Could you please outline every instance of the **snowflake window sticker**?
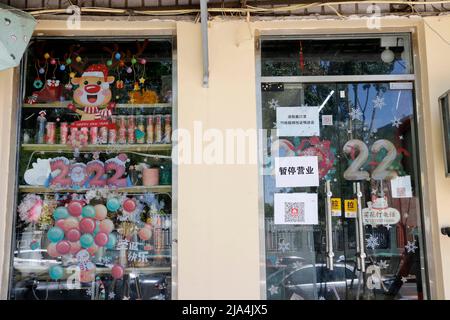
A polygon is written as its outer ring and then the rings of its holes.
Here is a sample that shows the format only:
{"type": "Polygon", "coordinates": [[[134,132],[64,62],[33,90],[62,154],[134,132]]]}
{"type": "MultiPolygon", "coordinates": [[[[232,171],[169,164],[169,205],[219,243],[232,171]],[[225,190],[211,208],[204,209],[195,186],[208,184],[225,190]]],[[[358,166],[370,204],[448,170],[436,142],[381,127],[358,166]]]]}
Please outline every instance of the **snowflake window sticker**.
{"type": "Polygon", "coordinates": [[[279,243],[279,247],[278,249],[283,252],[289,251],[290,249],[290,244],[286,242],[283,241],[279,243]]]}
{"type": "Polygon", "coordinates": [[[391,121],[393,127],[399,128],[402,123],[399,118],[398,120],[394,115],[394,119],[392,120],[391,121]]]}
{"type": "Polygon", "coordinates": [[[349,115],[350,116],[352,120],[362,120],[363,113],[357,108],[351,108],[351,112],[350,110],[349,115]]]}
{"type": "Polygon", "coordinates": [[[372,100],[373,104],[373,107],[374,109],[377,108],[381,110],[386,104],[384,101],[384,98],[379,96],[378,94],[374,100],[372,100]]]}
{"type": "Polygon", "coordinates": [[[367,244],[367,248],[371,248],[373,250],[377,247],[379,246],[379,242],[378,238],[371,234],[367,240],[366,238],[367,244]]]}
{"type": "Polygon", "coordinates": [[[408,241],[406,246],[405,244],[405,248],[407,251],[407,253],[415,253],[415,250],[418,249],[418,248],[415,243],[417,242],[413,241],[409,241],[408,241]]]}
{"type": "Polygon", "coordinates": [[[278,100],[274,99],[271,99],[268,103],[270,109],[277,110],[275,109],[279,107],[279,105],[278,100]]]}
{"type": "Polygon", "coordinates": [[[272,295],[278,294],[279,287],[277,286],[271,285],[268,290],[271,296],[272,295]]]}

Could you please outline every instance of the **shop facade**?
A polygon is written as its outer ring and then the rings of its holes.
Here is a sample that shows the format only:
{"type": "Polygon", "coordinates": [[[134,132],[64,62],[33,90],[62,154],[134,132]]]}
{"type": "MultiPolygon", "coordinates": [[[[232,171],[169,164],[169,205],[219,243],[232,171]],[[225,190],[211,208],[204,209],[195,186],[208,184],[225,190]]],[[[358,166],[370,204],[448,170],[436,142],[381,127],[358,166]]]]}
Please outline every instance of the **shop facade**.
{"type": "MultiPolygon", "coordinates": [[[[146,19],[125,22],[117,17],[108,21],[84,21],[80,30],[68,30],[64,20],[39,20],[35,33],[35,43],[45,42],[51,49],[40,49],[44,55],[48,51],[60,60],[74,44],[86,48],[81,57],[100,65],[104,58],[95,55],[106,46],[114,63],[116,53],[136,50],[135,41],[150,41],[141,58],[168,65],[156,75],[147,74],[141,66],[120,74],[134,86],[141,79],[154,76],[159,107],[129,111],[129,96],[124,103],[114,90],[119,112],[114,116],[136,119],[170,119],[171,130],[182,129],[204,146],[193,145],[189,152],[177,150],[171,156],[176,160],[170,168],[170,179],[148,188],[158,201],[162,200],[171,219],[165,225],[172,235],[166,238],[168,250],[155,253],[157,229],[151,229],[151,238],[147,239],[145,217],[134,227],[136,240],[152,247],[139,249],[168,259],[130,265],[129,256],[111,255],[112,262],[106,262],[105,288],[116,282],[117,298],[134,297],[139,286],[145,299],[157,296],[175,299],[347,299],[386,299],[447,299],[450,288],[446,287],[449,261],[445,253],[450,241],[439,232],[449,222],[446,217],[448,181],[445,175],[441,118],[437,98],[449,89],[450,78],[446,61],[450,48],[441,38],[448,39],[450,19],[446,16],[421,18],[411,17],[381,18],[381,29],[367,29],[367,20],[307,19],[212,18],[208,23],[209,43],[209,87],[203,87],[202,37],[199,24],[192,21],[146,19]],[[282,156],[319,156],[318,182],[300,186],[279,185],[273,167],[266,168],[274,151],[282,156]],[[206,147],[211,138],[203,134],[212,128],[213,132],[272,130],[264,135],[246,136],[244,161],[240,162],[236,154],[227,161],[208,161],[206,147]],[[330,96],[321,111],[320,134],[305,133],[298,136],[276,132],[283,129],[277,108],[321,105],[330,96]],[[308,203],[316,203],[317,221],[290,226],[277,223],[274,194],[291,194],[308,203]],[[392,215],[373,223],[361,217],[371,199],[373,208],[389,208],[392,215]],[[411,187],[393,197],[392,178],[409,176],[411,187]],[[155,274],[167,280],[155,293],[145,292],[145,281],[156,281],[155,274]],[[354,172],[346,170],[366,149],[369,155],[354,172]],[[395,156],[386,167],[376,170],[393,147],[395,156]],[[340,198],[340,216],[333,212],[335,198],[340,198]],[[318,63],[314,58],[317,50],[327,59],[318,63]],[[121,265],[115,281],[111,269],[117,264],[121,265]],[[335,280],[326,277],[331,267],[338,276],[335,280]],[[389,294],[385,287],[396,284],[398,290],[389,294]],[[395,57],[380,56],[389,47],[395,57]],[[354,272],[357,264],[370,270],[354,272]],[[354,215],[359,215],[362,226],[358,227],[354,215]],[[302,284],[304,277],[316,280],[302,284]],[[316,198],[301,198],[316,193],[316,198]]],[[[17,245],[26,227],[18,227],[18,208],[27,193],[40,195],[43,190],[24,186],[25,171],[29,169],[30,155],[61,159],[67,150],[23,142],[24,129],[34,129],[34,124],[27,127],[27,119],[42,110],[23,100],[33,93],[22,86],[26,81],[31,87],[46,67],[42,62],[28,64],[32,77],[25,81],[26,73],[17,69],[2,72],[0,77],[3,114],[1,121],[1,168],[3,175],[0,198],[2,225],[1,249],[2,298],[18,298],[16,273],[31,281],[35,275],[17,271],[17,245]]],[[[84,145],[74,163],[108,162],[124,152],[136,166],[143,162],[159,167],[161,176],[172,147],[144,142],[141,147],[129,142],[110,149],[95,158],[91,149],[83,159],[84,145]]],[[[79,235],[106,233],[124,236],[122,221],[115,220],[113,198],[119,200],[121,216],[126,206],[145,202],[137,187],[144,184],[138,173],[136,179],[115,187],[127,189],[92,200],[92,205],[106,205],[108,219],[115,221],[112,231],[95,233],[85,221],[79,235]]],[[[65,104],[60,113],[45,108],[47,122],[71,122],[65,104]]],[[[71,184],[69,189],[50,190],[54,198],[81,192],[71,184]]],[[[54,278],[45,271],[40,283],[61,284],[56,268],[54,278]]],[[[51,258],[63,264],[64,243],[51,258]]],[[[69,207],[73,199],[68,197],[52,208],[69,207]]],[[[67,240],[57,234],[45,247],[67,240]]],[[[295,208],[307,216],[295,218],[307,219],[311,209],[295,208]]],[[[60,208],[64,221],[74,215],[60,208]]],[[[36,290],[37,297],[45,300],[47,292],[36,290]]],[[[48,233],[58,220],[52,213],[53,223],[43,232],[48,233]]],[[[99,272],[85,283],[96,283],[99,272]]],[[[155,226],[157,218],[151,215],[149,225],[155,226]]],[[[37,52],[29,55],[29,61],[36,61],[37,52]]],[[[141,211],[151,213],[151,204],[141,211]]],[[[81,218],[90,218],[89,208],[81,218]]],[[[84,70],[73,70],[79,78],[84,70]]],[[[117,73],[112,86],[117,89],[117,73]]],[[[97,271],[103,269],[95,259],[97,271]]],[[[103,247],[99,236],[97,247],[103,247]]],[[[83,202],[81,210],[90,204],[83,202]]],[[[240,152],[235,144],[232,151],[240,152]]]]}

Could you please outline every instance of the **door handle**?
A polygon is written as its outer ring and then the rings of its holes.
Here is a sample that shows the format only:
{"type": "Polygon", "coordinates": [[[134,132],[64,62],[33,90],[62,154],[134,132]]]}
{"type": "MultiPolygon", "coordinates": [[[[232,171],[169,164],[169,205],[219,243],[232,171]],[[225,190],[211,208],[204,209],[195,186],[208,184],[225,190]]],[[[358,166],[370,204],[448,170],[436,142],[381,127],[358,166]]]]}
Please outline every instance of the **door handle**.
{"type": "Polygon", "coordinates": [[[334,263],[333,259],[334,255],[333,247],[332,226],[332,220],[331,199],[332,195],[330,181],[326,181],[325,188],[326,197],[325,204],[326,210],[325,214],[326,218],[326,251],[327,261],[326,265],[329,270],[334,270],[334,263]]]}
{"type": "Polygon", "coordinates": [[[356,220],[357,228],[357,243],[359,243],[359,249],[357,255],[358,262],[359,269],[360,267],[361,272],[365,273],[365,260],[366,256],[365,251],[364,234],[364,230],[362,212],[362,201],[361,203],[362,195],[360,183],[361,182],[357,182],[356,186],[357,202],[357,215],[356,220]]]}

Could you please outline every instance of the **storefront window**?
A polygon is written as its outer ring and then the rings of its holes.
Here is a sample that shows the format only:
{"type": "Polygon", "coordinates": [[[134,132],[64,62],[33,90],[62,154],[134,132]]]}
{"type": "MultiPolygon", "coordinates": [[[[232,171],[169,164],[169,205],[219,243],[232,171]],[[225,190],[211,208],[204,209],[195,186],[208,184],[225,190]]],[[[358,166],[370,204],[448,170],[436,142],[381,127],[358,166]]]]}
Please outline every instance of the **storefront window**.
{"type": "Polygon", "coordinates": [[[155,38],[134,40],[60,40],[52,39],[32,41],[23,68],[23,103],[20,109],[20,120],[17,171],[17,208],[13,247],[10,292],[10,299],[93,299],[97,300],[146,299],[171,299],[172,176],[171,155],[172,109],[172,39],[155,38]]]}
{"type": "MultiPolygon", "coordinates": [[[[417,165],[417,148],[413,83],[406,80],[394,82],[380,80],[376,82],[367,81],[363,76],[349,78],[347,82],[331,82],[325,75],[380,74],[388,75],[398,70],[402,58],[396,55],[393,62],[386,63],[381,60],[379,51],[374,45],[353,51],[352,60],[345,50],[335,50],[340,43],[346,48],[363,46],[360,39],[349,38],[344,40],[303,41],[303,51],[313,56],[315,51],[321,48],[316,56],[321,59],[322,49],[335,55],[328,58],[336,68],[326,69],[309,69],[298,60],[286,58],[286,49],[302,40],[262,40],[261,64],[263,75],[268,73],[267,66],[279,57],[280,66],[292,64],[288,69],[277,69],[276,76],[291,76],[303,68],[310,76],[321,76],[310,80],[306,77],[288,82],[273,77],[273,82],[261,82],[262,128],[266,130],[264,148],[264,208],[265,230],[266,282],[267,299],[320,299],[324,300],[355,299],[423,299],[425,290],[422,286],[424,267],[421,263],[422,245],[420,186],[417,165]],[[327,41],[334,44],[327,48],[322,45],[327,41]]],[[[380,43],[380,38],[372,38],[370,43],[380,43]]]]}

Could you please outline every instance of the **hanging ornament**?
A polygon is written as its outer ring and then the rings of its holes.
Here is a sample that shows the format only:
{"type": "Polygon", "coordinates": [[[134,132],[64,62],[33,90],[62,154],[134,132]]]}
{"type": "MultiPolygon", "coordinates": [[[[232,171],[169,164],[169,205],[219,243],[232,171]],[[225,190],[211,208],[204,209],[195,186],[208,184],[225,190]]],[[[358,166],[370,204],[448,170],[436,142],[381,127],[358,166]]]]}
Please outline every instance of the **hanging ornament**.
{"type": "Polygon", "coordinates": [[[141,64],[144,65],[146,64],[146,59],[142,58],[140,61],[141,64]]]}
{"type": "Polygon", "coordinates": [[[61,66],[60,64],[60,70],[63,71],[67,68],[66,67],[63,63],[61,66]]]}
{"type": "Polygon", "coordinates": [[[69,58],[66,59],[66,64],[70,65],[72,62],[73,61],[69,58]]]}
{"type": "Polygon", "coordinates": [[[140,83],[143,84],[145,83],[145,78],[143,77],[142,76],[139,80],[140,83]]]}
{"type": "Polygon", "coordinates": [[[126,72],[130,74],[131,72],[132,74],[132,68],[130,67],[128,67],[126,71],[126,72]]]}
{"type": "Polygon", "coordinates": [[[70,82],[66,84],[65,87],[67,90],[72,90],[73,86],[70,82]]]}
{"type": "Polygon", "coordinates": [[[55,65],[56,64],[56,60],[55,59],[51,59],[50,62],[50,64],[55,65]]]}
{"type": "Polygon", "coordinates": [[[43,87],[43,83],[40,78],[36,78],[34,82],[33,83],[33,87],[37,89],[39,89],[43,87]]]}
{"type": "Polygon", "coordinates": [[[116,53],[115,55],[115,59],[118,60],[121,58],[121,54],[120,53],[116,53]]]}
{"type": "Polygon", "coordinates": [[[45,53],[44,56],[44,57],[46,60],[50,58],[50,54],[49,53],[45,53]]]}
{"type": "Polygon", "coordinates": [[[69,74],[70,78],[73,78],[77,75],[73,72],[72,72],[69,74]]]}
{"type": "Polygon", "coordinates": [[[119,65],[120,67],[124,67],[125,66],[125,62],[122,60],[120,60],[119,65]]]}
{"type": "Polygon", "coordinates": [[[78,63],[82,61],[82,58],[79,56],[76,57],[76,62],[78,62],[78,63]]]}
{"type": "Polygon", "coordinates": [[[106,62],[107,66],[111,66],[113,64],[112,60],[109,60],[106,62]]]}
{"type": "Polygon", "coordinates": [[[40,68],[38,72],[41,74],[44,74],[45,73],[45,69],[44,68],[40,68]]]}
{"type": "Polygon", "coordinates": [[[116,88],[119,89],[123,89],[124,87],[124,82],[121,80],[117,80],[116,83],[116,88]]]}
{"type": "Polygon", "coordinates": [[[134,85],[134,89],[133,90],[135,91],[139,91],[140,89],[138,82],[135,82],[134,85]]]}
{"type": "Polygon", "coordinates": [[[131,63],[134,64],[138,61],[133,57],[131,60],[131,63]]]}

